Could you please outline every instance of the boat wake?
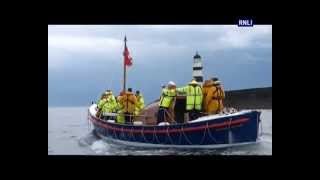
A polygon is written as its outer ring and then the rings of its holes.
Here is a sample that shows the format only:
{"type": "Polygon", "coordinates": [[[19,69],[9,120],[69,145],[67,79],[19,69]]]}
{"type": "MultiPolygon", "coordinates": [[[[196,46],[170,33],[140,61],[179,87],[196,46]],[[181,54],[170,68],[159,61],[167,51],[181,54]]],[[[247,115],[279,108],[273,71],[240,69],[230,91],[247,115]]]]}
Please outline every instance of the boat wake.
{"type": "Polygon", "coordinates": [[[92,151],[93,151],[97,154],[112,155],[111,150],[111,149],[110,145],[101,139],[96,141],[90,146],[90,147],[92,151]]]}
{"type": "MultiPolygon", "coordinates": [[[[117,156],[136,155],[148,156],[153,155],[182,155],[180,156],[189,155],[247,155],[251,153],[247,149],[257,149],[261,145],[257,144],[249,145],[245,147],[221,148],[223,149],[212,149],[208,150],[204,149],[182,149],[160,148],[149,148],[135,147],[127,146],[106,141],[96,136],[94,132],[90,132],[87,136],[84,137],[79,140],[79,144],[83,147],[87,148],[91,151],[90,155],[113,155],[117,156]]],[[[265,143],[272,143],[272,139],[268,137],[261,137],[260,142],[265,143]]]]}
{"type": "Polygon", "coordinates": [[[83,147],[90,146],[95,142],[99,140],[100,138],[101,140],[101,138],[95,135],[94,131],[91,131],[91,132],[80,138],[78,144],[79,142],[79,145],[83,147]]]}
{"type": "Polygon", "coordinates": [[[272,143],[272,136],[262,136],[258,138],[260,139],[259,140],[262,142],[268,143],[272,143]]]}

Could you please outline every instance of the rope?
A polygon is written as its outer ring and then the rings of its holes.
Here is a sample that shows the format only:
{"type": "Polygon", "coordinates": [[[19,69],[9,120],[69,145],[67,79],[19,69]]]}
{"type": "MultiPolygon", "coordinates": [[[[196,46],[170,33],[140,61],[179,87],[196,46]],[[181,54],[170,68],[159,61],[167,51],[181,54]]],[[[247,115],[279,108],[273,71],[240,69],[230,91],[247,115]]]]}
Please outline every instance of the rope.
{"type": "Polygon", "coordinates": [[[209,136],[213,142],[217,144],[217,143],[216,139],[212,136],[211,132],[208,126],[208,121],[206,125],[208,129],[209,134],[208,132],[209,136]]]}
{"type": "Polygon", "coordinates": [[[144,126],[143,128],[142,126],[141,133],[142,135],[144,140],[145,140],[146,143],[148,143],[148,141],[145,137],[143,131],[144,126]]]}
{"type": "MultiPolygon", "coordinates": [[[[129,140],[133,139],[132,138],[132,129],[130,129],[129,134],[129,140]]],[[[132,127],[131,126],[131,128],[132,128],[132,127]]]]}
{"type": "Polygon", "coordinates": [[[163,144],[167,144],[168,142],[167,138],[165,138],[165,142],[164,140],[163,144]]]}
{"type": "Polygon", "coordinates": [[[115,133],[115,129],[113,129],[113,133],[114,133],[116,139],[120,139],[117,137],[116,131],[115,133]]]}
{"type": "Polygon", "coordinates": [[[179,139],[178,143],[180,146],[182,137],[181,133],[181,129],[179,132],[179,139]]]}
{"type": "Polygon", "coordinates": [[[123,131],[123,127],[121,127],[121,135],[120,135],[123,139],[125,135],[124,135],[123,131]]]}
{"type": "Polygon", "coordinates": [[[130,134],[132,134],[133,140],[134,141],[136,141],[133,133],[133,127],[131,127],[130,134]]]}
{"type": "Polygon", "coordinates": [[[106,134],[109,134],[110,133],[108,128],[105,128],[106,132],[106,134]]]}
{"type": "Polygon", "coordinates": [[[154,126],[154,131],[153,132],[155,135],[156,139],[159,145],[160,144],[161,144],[158,138],[157,137],[156,133],[155,132],[155,128],[154,126]]]}
{"type": "Polygon", "coordinates": [[[106,136],[107,135],[109,136],[107,137],[112,137],[113,136],[113,132],[110,132],[112,131],[106,128],[102,128],[105,129],[106,136]]]}
{"type": "Polygon", "coordinates": [[[154,135],[155,130],[154,129],[152,136],[152,142],[155,140],[154,135]]]}
{"type": "Polygon", "coordinates": [[[204,132],[203,136],[199,144],[201,145],[203,142],[206,136],[205,136],[208,126],[209,125],[207,125],[204,132]]]}
{"type": "MultiPolygon", "coordinates": [[[[153,129],[153,141],[155,138],[154,139],[155,136],[155,126],[153,129]]],[[[158,141],[158,143],[159,143],[159,142],[158,141]]]]}
{"type": "Polygon", "coordinates": [[[187,140],[187,141],[191,146],[192,144],[185,134],[183,130],[183,126],[181,127],[184,137],[185,135],[185,140],[187,140]]]}
{"type": "Polygon", "coordinates": [[[106,128],[102,128],[103,133],[105,136],[106,132],[106,128]]]}
{"type": "Polygon", "coordinates": [[[169,127],[167,127],[167,135],[169,140],[172,145],[174,144],[170,136],[169,131],[169,127]]]}

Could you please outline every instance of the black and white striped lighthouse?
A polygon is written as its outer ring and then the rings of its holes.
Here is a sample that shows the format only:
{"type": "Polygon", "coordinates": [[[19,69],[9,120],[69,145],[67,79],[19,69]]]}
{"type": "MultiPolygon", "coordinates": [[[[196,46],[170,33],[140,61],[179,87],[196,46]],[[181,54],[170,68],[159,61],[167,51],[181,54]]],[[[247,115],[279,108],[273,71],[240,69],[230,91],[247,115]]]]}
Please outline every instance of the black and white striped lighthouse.
{"type": "Polygon", "coordinates": [[[203,82],[203,79],[202,68],[203,70],[201,57],[198,53],[197,51],[195,57],[194,55],[193,71],[192,75],[195,80],[200,84],[204,83],[203,82]]]}

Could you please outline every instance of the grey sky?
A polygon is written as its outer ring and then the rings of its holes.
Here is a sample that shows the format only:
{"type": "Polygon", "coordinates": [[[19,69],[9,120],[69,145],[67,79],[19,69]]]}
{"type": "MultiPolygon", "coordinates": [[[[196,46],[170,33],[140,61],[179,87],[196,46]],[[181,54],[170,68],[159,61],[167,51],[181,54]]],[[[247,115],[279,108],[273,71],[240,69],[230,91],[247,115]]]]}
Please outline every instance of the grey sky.
{"type": "Polygon", "coordinates": [[[240,27],[229,25],[225,26],[217,25],[152,25],[127,25],[68,26],[55,26],[48,26],[48,44],[49,106],[78,106],[85,105],[98,97],[103,90],[109,88],[118,93],[122,86],[123,40],[125,33],[128,40],[127,44],[133,60],[133,66],[128,68],[128,85],[134,89],[140,89],[148,102],[158,98],[161,85],[172,79],[179,86],[185,85],[191,78],[193,56],[197,50],[202,57],[204,66],[205,79],[211,76],[218,76],[226,89],[239,89],[266,86],[272,86],[272,25],[268,26],[240,27]]]}

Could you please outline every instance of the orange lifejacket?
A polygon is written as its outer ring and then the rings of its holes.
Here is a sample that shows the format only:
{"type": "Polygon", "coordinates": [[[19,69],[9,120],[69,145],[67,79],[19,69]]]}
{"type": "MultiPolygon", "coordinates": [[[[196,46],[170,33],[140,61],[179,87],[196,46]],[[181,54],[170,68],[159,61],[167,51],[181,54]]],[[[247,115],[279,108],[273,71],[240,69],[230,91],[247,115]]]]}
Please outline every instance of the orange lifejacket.
{"type": "Polygon", "coordinates": [[[209,80],[210,81],[206,81],[203,86],[203,94],[204,98],[203,107],[204,112],[210,114],[215,114],[219,112],[224,108],[222,99],[224,99],[225,95],[224,91],[223,91],[222,87],[214,85],[213,81],[209,80]]]}
{"type": "Polygon", "coordinates": [[[134,113],[135,109],[137,105],[137,99],[135,95],[131,92],[127,92],[125,93],[121,96],[119,98],[119,102],[123,108],[123,112],[128,113],[132,113],[130,114],[134,113]]]}

